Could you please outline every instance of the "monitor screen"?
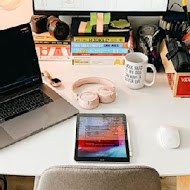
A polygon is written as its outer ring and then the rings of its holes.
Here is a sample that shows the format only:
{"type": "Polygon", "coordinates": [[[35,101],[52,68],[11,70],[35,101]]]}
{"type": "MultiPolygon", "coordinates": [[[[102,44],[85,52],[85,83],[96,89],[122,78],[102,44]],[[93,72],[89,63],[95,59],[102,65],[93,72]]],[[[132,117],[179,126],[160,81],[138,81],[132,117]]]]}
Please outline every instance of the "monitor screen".
{"type": "Polygon", "coordinates": [[[43,0],[33,0],[34,9],[34,13],[37,14],[54,13],[67,14],[65,15],[74,14],[83,14],[91,12],[121,12],[125,13],[134,12],[165,12],[167,9],[168,4],[168,0],[94,0],[43,0]]]}

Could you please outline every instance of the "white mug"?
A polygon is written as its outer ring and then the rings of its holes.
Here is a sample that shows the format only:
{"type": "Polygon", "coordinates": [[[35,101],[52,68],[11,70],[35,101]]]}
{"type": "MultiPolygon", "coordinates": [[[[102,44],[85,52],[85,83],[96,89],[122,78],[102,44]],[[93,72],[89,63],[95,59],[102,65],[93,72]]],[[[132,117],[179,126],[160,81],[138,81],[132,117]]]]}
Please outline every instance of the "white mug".
{"type": "Polygon", "coordinates": [[[128,54],[127,54],[125,58],[126,59],[125,64],[125,81],[128,87],[132,89],[139,89],[145,86],[151,86],[154,84],[156,75],[156,69],[153,64],[148,64],[148,57],[142,53],[138,52],[133,52],[128,54]],[[151,82],[147,82],[146,79],[147,69],[148,67],[152,69],[153,73],[153,79],[151,82]]]}

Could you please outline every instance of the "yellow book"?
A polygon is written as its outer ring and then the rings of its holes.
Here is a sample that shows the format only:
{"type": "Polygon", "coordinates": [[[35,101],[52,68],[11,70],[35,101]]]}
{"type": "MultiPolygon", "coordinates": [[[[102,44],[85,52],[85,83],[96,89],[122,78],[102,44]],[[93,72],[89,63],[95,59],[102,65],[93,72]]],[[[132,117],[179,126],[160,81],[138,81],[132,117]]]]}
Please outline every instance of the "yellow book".
{"type": "Polygon", "coordinates": [[[125,42],[125,37],[123,36],[75,36],[74,38],[73,36],[73,41],[76,42],[125,42]]]}
{"type": "Polygon", "coordinates": [[[40,43],[47,42],[70,42],[70,37],[68,37],[64,40],[58,40],[49,34],[49,32],[44,32],[46,33],[38,34],[33,33],[33,38],[35,42],[35,43],[39,43],[42,42],[40,43]]]}

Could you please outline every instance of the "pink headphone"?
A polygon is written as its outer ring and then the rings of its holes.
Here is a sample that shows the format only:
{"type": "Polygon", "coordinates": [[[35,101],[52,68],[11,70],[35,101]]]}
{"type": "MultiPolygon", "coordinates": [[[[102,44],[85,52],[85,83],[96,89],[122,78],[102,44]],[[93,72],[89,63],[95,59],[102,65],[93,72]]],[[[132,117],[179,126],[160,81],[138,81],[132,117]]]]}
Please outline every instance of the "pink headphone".
{"type": "Polygon", "coordinates": [[[100,102],[103,103],[110,103],[114,101],[115,101],[116,97],[115,88],[114,84],[110,81],[106,79],[97,77],[87,77],[89,78],[84,78],[77,81],[73,84],[72,88],[74,95],[74,97],[81,107],[85,109],[92,109],[96,108],[99,104],[100,102]],[[104,87],[99,88],[97,92],[96,93],[92,92],[86,92],[79,94],[75,93],[74,90],[75,90],[79,87],[86,84],[102,84],[106,86],[104,87]]]}

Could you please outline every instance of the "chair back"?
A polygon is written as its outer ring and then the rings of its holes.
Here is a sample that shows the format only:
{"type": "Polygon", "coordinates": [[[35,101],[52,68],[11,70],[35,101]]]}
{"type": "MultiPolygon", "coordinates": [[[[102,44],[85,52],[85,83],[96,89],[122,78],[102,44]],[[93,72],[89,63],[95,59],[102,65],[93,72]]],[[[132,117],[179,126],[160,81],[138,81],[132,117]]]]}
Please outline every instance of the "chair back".
{"type": "Polygon", "coordinates": [[[56,166],[46,170],[42,175],[39,182],[38,190],[161,190],[161,186],[160,179],[158,172],[154,169],[149,167],[141,166],[117,167],[111,167],[79,166],[56,166]]]}

